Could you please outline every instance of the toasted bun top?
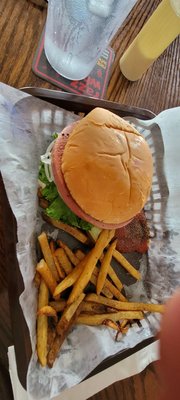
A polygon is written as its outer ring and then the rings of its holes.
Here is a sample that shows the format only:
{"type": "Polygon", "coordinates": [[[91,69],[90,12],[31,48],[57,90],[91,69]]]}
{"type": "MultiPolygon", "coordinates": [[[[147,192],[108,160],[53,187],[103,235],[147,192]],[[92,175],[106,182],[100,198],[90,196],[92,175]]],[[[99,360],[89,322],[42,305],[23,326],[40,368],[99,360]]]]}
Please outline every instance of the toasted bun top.
{"type": "Polygon", "coordinates": [[[143,137],[126,121],[114,114],[104,109],[97,108],[92,111],[77,124],[73,130],[66,144],[63,155],[61,167],[65,182],[73,198],[83,211],[100,221],[107,223],[118,224],[129,220],[135,216],[143,207],[149,195],[152,181],[152,156],[148,145],[143,137]]]}

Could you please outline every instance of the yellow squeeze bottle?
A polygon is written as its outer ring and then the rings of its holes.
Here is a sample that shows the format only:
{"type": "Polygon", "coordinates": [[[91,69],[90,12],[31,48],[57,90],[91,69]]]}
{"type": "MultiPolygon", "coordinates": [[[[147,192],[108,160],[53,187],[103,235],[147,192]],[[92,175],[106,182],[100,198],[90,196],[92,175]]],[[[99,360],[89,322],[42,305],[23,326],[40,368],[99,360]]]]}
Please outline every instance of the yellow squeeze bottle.
{"type": "Polygon", "coordinates": [[[120,68],[122,73],[128,80],[135,81],[141,78],[142,76],[150,66],[163,52],[180,33],[180,0],[163,0],[149,19],[132,43],[120,59],[120,68]]]}

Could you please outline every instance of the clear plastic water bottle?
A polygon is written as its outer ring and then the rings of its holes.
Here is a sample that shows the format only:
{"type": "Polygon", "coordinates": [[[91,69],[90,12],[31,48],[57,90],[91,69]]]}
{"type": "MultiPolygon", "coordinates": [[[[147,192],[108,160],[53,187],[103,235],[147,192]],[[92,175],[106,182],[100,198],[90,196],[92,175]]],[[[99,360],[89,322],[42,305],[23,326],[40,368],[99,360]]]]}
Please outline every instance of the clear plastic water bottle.
{"type": "Polygon", "coordinates": [[[95,65],[98,59],[136,2],[138,0],[49,0],[45,37],[45,53],[48,60],[51,65],[58,73],[67,78],[73,80],[79,80],[87,77],[95,65]]]}

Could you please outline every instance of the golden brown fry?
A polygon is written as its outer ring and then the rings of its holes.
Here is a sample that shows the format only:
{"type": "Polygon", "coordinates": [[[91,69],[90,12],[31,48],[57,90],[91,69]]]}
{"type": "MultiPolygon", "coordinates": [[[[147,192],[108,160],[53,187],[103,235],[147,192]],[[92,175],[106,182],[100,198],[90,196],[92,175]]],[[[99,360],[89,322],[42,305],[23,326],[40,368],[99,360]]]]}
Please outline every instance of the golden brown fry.
{"type": "Polygon", "coordinates": [[[54,292],[53,296],[54,298],[59,294],[63,292],[65,290],[73,285],[76,281],[80,275],[84,267],[82,264],[79,264],[65,279],[58,284],[54,292]]]}
{"type": "Polygon", "coordinates": [[[81,303],[86,295],[82,294],[81,294],[77,300],[72,304],[65,309],[62,316],[59,321],[57,327],[57,333],[56,337],[48,354],[47,361],[48,359],[48,367],[52,367],[56,358],[65,339],[69,331],[75,322],[81,310],[81,303]]]}
{"type": "Polygon", "coordinates": [[[117,240],[115,240],[108,248],[108,249],[104,257],[103,258],[97,279],[97,284],[96,291],[98,295],[100,294],[104,286],[105,282],[108,272],[112,258],[113,252],[116,246],[117,242],[117,240]]]}
{"type": "Polygon", "coordinates": [[[120,330],[120,326],[118,325],[119,324],[109,319],[105,319],[107,320],[103,321],[103,325],[107,326],[115,330],[119,331],[120,330]]]}
{"type": "Polygon", "coordinates": [[[77,318],[77,322],[78,324],[93,325],[102,325],[105,320],[109,319],[115,322],[120,320],[122,319],[126,319],[130,320],[135,319],[143,319],[143,313],[139,311],[119,311],[119,312],[107,314],[93,314],[95,315],[79,314],[81,315],[77,318]]]}
{"type": "Polygon", "coordinates": [[[60,240],[57,241],[59,246],[62,248],[63,248],[71,263],[76,266],[79,262],[79,259],[78,258],[73,252],[65,243],[60,240]]]}
{"type": "Polygon", "coordinates": [[[120,334],[126,334],[130,327],[129,321],[127,320],[123,320],[120,324],[120,328],[119,332],[117,332],[115,339],[117,342],[119,335],[120,334]]]}
{"type": "Polygon", "coordinates": [[[46,233],[44,232],[42,232],[38,237],[38,239],[42,252],[44,256],[44,258],[49,268],[50,269],[55,280],[58,281],[58,275],[54,261],[49,245],[46,233]]]}
{"type": "MultiPolygon", "coordinates": [[[[122,290],[123,286],[123,285],[119,278],[114,270],[110,264],[109,267],[108,274],[112,281],[119,290],[120,291],[122,290]]],[[[101,264],[104,258],[104,252],[103,252],[100,258],[100,259],[101,264]]]]}
{"type": "MultiPolygon", "coordinates": [[[[107,280],[109,279],[106,279],[105,287],[103,288],[102,293],[108,298],[113,298],[113,294],[110,290],[110,289],[113,290],[111,284],[112,283],[107,280]],[[110,283],[110,288],[107,287],[110,283]],[[107,282],[107,286],[106,285],[107,282]]],[[[97,278],[99,271],[97,267],[95,267],[95,268],[92,275],[90,280],[93,285],[96,286],[97,284],[97,278]]],[[[76,256],[77,256],[82,259],[83,259],[85,255],[79,248],[76,252],[76,256]]],[[[121,296],[121,301],[122,301],[124,297],[124,300],[126,300],[124,296],[122,295],[118,295],[120,298],[121,296]]],[[[103,258],[102,256],[102,258],[100,257],[101,261],[103,258]]],[[[118,276],[117,279],[119,279],[118,276]]],[[[112,280],[112,275],[111,278],[112,280]]],[[[117,291],[116,294],[117,295],[117,291]]]]}
{"type": "MultiPolygon", "coordinates": [[[[105,286],[102,290],[102,292],[104,295],[105,296],[108,298],[111,298],[112,300],[113,296],[113,295],[111,291],[106,287],[105,286]]],[[[96,275],[93,273],[90,279],[90,281],[96,288],[97,282],[97,276],[99,275],[96,275]]]]}
{"type": "Polygon", "coordinates": [[[113,295],[114,297],[123,302],[128,300],[126,298],[111,282],[110,283],[107,279],[107,282],[105,284],[105,288],[109,290],[113,295]]]}
{"type": "MultiPolygon", "coordinates": [[[[114,312],[112,313],[117,312],[117,309],[110,307],[106,306],[107,312],[107,313],[111,313],[114,312]]],[[[99,304],[101,303],[96,303],[99,304]]]]}
{"type": "Polygon", "coordinates": [[[49,244],[52,255],[54,253],[56,249],[54,240],[51,239],[49,244]]]}
{"type": "Polygon", "coordinates": [[[41,281],[41,274],[40,276],[39,272],[36,271],[35,274],[34,279],[34,283],[37,288],[39,288],[41,281]]]}
{"type": "Polygon", "coordinates": [[[120,325],[120,329],[123,334],[127,333],[128,330],[130,326],[128,322],[130,321],[126,320],[123,320],[120,325]]]}
{"type": "Polygon", "coordinates": [[[135,269],[126,259],[120,252],[115,249],[113,253],[113,256],[121,265],[123,267],[128,271],[130,275],[134,277],[135,279],[139,280],[141,279],[141,275],[140,272],[135,269]]]}
{"type": "Polygon", "coordinates": [[[86,301],[94,302],[96,303],[105,305],[113,308],[118,310],[129,311],[143,311],[156,312],[163,313],[165,308],[165,306],[161,304],[150,304],[146,303],[128,302],[123,302],[115,300],[110,299],[106,299],[106,298],[102,296],[98,296],[95,294],[88,294],[86,297],[86,301]]]}
{"type": "Polygon", "coordinates": [[[96,294],[94,293],[90,293],[86,295],[86,299],[87,303],[88,301],[106,305],[107,307],[116,308],[116,309],[118,308],[113,305],[115,304],[120,304],[122,303],[116,300],[108,299],[103,296],[99,295],[99,296],[96,294]]]}
{"type": "Polygon", "coordinates": [[[48,200],[45,199],[41,197],[40,199],[39,197],[39,206],[44,209],[46,209],[49,205],[49,204],[48,200]]]}
{"type": "Polygon", "coordinates": [[[62,337],[57,334],[56,334],[54,339],[49,350],[47,357],[47,363],[50,368],[52,368],[58,354],[63,343],[65,339],[65,335],[69,334],[68,333],[68,329],[69,327],[69,331],[72,326],[74,322],[73,320],[71,323],[71,324],[67,325],[67,330],[64,329],[64,336],[62,336],[62,337]]]}
{"type": "Polygon", "coordinates": [[[45,282],[51,293],[53,294],[57,285],[56,281],[53,276],[50,269],[49,268],[46,262],[45,262],[43,258],[37,265],[36,270],[38,271],[45,282]]]}
{"type": "Polygon", "coordinates": [[[55,309],[48,305],[47,305],[45,306],[44,306],[38,310],[37,314],[38,316],[42,315],[46,315],[48,317],[54,317],[57,321],[57,313],[55,309]]]}
{"type": "Polygon", "coordinates": [[[76,300],[76,301],[66,307],[60,320],[58,323],[57,327],[56,329],[58,334],[62,333],[61,332],[62,326],[63,317],[64,318],[69,322],[73,316],[79,306],[85,297],[85,294],[83,293],[81,293],[79,297],[76,300]]]}
{"type": "Polygon", "coordinates": [[[99,260],[102,264],[102,262],[104,258],[104,252],[102,252],[101,256],[100,256],[99,260]]]}
{"type": "Polygon", "coordinates": [[[116,231],[112,230],[103,230],[100,234],[94,247],[92,250],[91,255],[88,260],[80,276],[74,285],[74,286],[68,300],[68,304],[72,304],[74,300],[79,297],[79,296],[87,285],[91,277],[96,264],[104,249],[109,243],[113,237],[116,231]]]}
{"type": "MultiPolygon", "coordinates": [[[[111,299],[113,296],[116,297],[118,300],[123,301],[127,301],[126,297],[109,281],[107,280],[109,279],[106,279],[105,284],[103,290],[107,289],[108,291],[112,293],[111,299]]],[[[99,272],[97,271],[99,271],[97,267],[95,267],[93,273],[93,275],[97,277],[99,272]]]]}
{"type": "Polygon", "coordinates": [[[128,320],[124,320],[122,321],[120,327],[121,325],[121,329],[124,329],[129,321],[128,320]]]}
{"type": "Polygon", "coordinates": [[[47,343],[48,353],[56,336],[56,332],[55,327],[51,326],[48,326],[48,332],[47,343]]]}
{"type": "Polygon", "coordinates": [[[68,258],[63,248],[58,248],[55,252],[54,254],[57,258],[61,266],[65,272],[66,276],[67,275],[71,272],[72,272],[73,268],[71,263],[68,258]]]}
{"type": "MultiPolygon", "coordinates": [[[[46,315],[41,315],[37,317],[37,353],[40,364],[44,367],[46,366],[47,362],[47,346],[48,326],[48,320],[46,315]]],[[[40,285],[38,299],[38,310],[39,310],[43,307],[48,305],[49,293],[46,283],[42,280],[40,285]]]]}
{"type": "Polygon", "coordinates": [[[111,264],[109,267],[108,274],[112,281],[119,291],[121,291],[123,287],[123,285],[119,278],[114,270],[111,266],[111,264]]]}
{"type": "Polygon", "coordinates": [[[84,257],[85,256],[85,252],[84,254],[83,251],[79,249],[78,248],[75,252],[76,257],[81,261],[84,257]]]}
{"type": "Polygon", "coordinates": [[[87,244],[88,242],[88,240],[87,236],[78,229],[70,226],[58,220],[56,220],[47,216],[47,215],[43,213],[43,215],[42,215],[44,220],[52,225],[57,228],[62,230],[66,232],[75,238],[79,241],[84,244],[87,244]]]}
{"type": "Polygon", "coordinates": [[[64,279],[66,275],[60,263],[59,262],[59,261],[55,254],[53,254],[53,257],[54,261],[59,277],[58,281],[64,279]]]}
{"type": "Polygon", "coordinates": [[[66,306],[66,300],[62,299],[58,300],[60,301],[53,301],[49,302],[49,305],[55,310],[57,311],[55,312],[60,312],[64,310],[66,306]]]}
{"type": "Polygon", "coordinates": [[[53,257],[54,263],[55,264],[58,275],[58,280],[57,280],[58,282],[63,279],[64,279],[66,275],[65,274],[65,273],[58,260],[58,259],[55,254],[56,248],[54,240],[51,240],[49,244],[51,252],[53,257]]]}
{"type": "Polygon", "coordinates": [[[89,314],[90,313],[92,314],[105,313],[107,312],[106,307],[106,306],[99,304],[96,303],[83,301],[82,303],[81,312],[89,314]]]}
{"type": "Polygon", "coordinates": [[[65,290],[70,287],[75,283],[82,272],[84,268],[86,262],[91,252],[89,252],[84,258],[83,260],[79,262],[79,263],[73,270],[63,281],[58,284],[53,295],[54,298],[65,290]]]}
{"type": "Polygon", "coordinates": [[[48,287],[47,287],[46,283],[42,280],[41,279],[40,289],[39,287],[38,302],[38,310],[47,305],[48,305],[49,293],[48,287]]]}

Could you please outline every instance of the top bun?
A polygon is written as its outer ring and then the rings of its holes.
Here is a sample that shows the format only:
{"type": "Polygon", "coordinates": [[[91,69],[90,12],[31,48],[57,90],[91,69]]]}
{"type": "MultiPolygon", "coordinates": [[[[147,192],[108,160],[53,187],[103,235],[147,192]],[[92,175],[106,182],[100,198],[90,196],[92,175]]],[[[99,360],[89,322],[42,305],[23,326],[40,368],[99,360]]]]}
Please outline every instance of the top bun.
{"type": "Polygon", "coordinates": [[[75,126],[65,146],[62,158],[61,168],[67,187],[73,198],[80,208],[87,214],[99,221],[110,224],[121,224],[133,218],[144,206],[150,193],[152,181],[152,174],[153,166],[151,153],[147,143],[140,133],[132,126],[127,122],[118,116],[104,109],[97,108],[92,111],[77,124],[75,126]]]}

